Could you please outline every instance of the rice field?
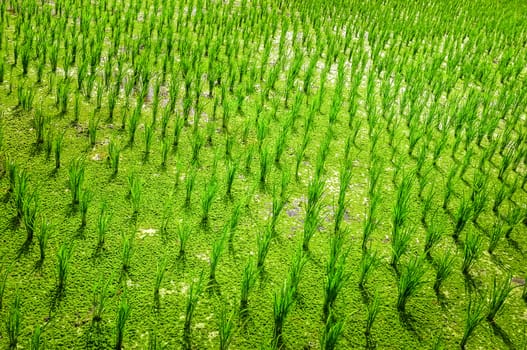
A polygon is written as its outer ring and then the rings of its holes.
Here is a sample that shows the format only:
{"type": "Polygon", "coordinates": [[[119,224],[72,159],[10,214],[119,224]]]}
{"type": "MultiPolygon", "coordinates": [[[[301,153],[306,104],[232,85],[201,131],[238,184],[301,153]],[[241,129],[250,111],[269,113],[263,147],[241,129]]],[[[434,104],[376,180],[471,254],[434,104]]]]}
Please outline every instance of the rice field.
{"type": "Polygon", "coordinates": [[[0,348],[13,349],[457,349],[527,349],[527,3],[521,1],[327,0],[3,0],[0,11],[0,348]]]}

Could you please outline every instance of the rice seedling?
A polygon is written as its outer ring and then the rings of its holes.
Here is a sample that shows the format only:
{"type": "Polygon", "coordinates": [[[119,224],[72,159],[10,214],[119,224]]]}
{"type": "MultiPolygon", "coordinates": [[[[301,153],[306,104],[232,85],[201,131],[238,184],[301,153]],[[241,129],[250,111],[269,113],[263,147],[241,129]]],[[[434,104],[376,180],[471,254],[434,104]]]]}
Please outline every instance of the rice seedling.
{"type": "Polygon", "coordinates": [[[33,350],[39,350],[43,348],[43,346],[41,338],[41,329],[40,325],[38,325],[36,326],[31,338],[30,349],[33,350]]]}
{"type": "Polygon", "coordinates": [[[199,279],[193,281],[189,288],[188,296],[187,297],[185,307],[185,318],[183,331],[184,333],[184,339],[185,345],[188,349],[190,347],[191,327],[193,316],[200,297],[202,292],[202,279],[203,275],[201,273],[199,279]]]}
{"type": "Polygon", "coordinates": [[[392,256],[390,264],[393,268],[397,270],[397,266],[400,259],[408,250],[409,244],[412,237],[415,236],[415,227],[404,227],[404,228],[397,230],[395,235],[393,235],[391,240],[392,246],[392,256]]]}
{"type": "Polygon", "coordinates": [[[218,326],[219,350],[225,350],[229,349],[234,334],[235,326],[234,321],[235,317],[234,311],[228,314],[224,307],[219,314],[218,326]]]}
{"type": "Polygon", "coordinates": [[[238,162],[234,161],[229,161],[227,162],[226,181],[226,195],[228,198],[232,198],[232,187],[238,167],[238,162]]]}
{"type": "Polygon", "coordinates": [[[157,265],[154,285],[153,298],[154,308],[159,311],[160,305],[160,290],[161,284],[163,280],[167,265],[168,261],[166,257],[161,258],[163,259],[157,261],[157,265]]]}
{"type": "Polygon", "coordinates": [[[495,318],[502,309],[505,302],[508,296],[514,287],[511,284],[512,278],[509,274],[500,284],[497,280],[495,275],[493,281],[493,286],[489,298],[489,304],[487,310],[486,319],[490,322],[494,322],[495,318]]]}
{"type": "Polygon", "coordinates": [[[303,231],[302,246],[304,251],[309,251],[309,243],[312,238],[319,227],[321,219],[320,220],[321,204],[317,203],[309,207],[309,203],[307,209],[303,227],[303,231]]]}
{"type": "Polygon", "coordinates": [[[331,350],[336,349],[339,340],[343,333],[344,321],[342,320],[336,320],[336,316],[332,313],[328,318],[325,324],[324,331],[321,337],[321,348],[325,350],[331,350]]]}
{"type": "Polygon", "coordinates": [[[288,314],[294,301],[293,296],[293,290],[288,287],[287,282],[284,282],[279,291],[274,292],[273,305],[273,313],[274,323],[272,343],[274,348],[281,348],[283,343],[283,327],[288,314]]]}
{"type": "MultiPolygon", "coordinates": [[[[128,142],[129,146],[133,146],[135,141],[135,137],[141,116],[141,107],[139,104],[134,110],[129,119],[128,126],[128,142]]],[[[124,127],[124,122],[123,124],[123,129],[124,127]]]]}
{"type": "Polygon", "coordinates": [[[247,314],[248,310],[248,305],[249,293],[251,289],[254,285],[256,281],[257,271],[254,266],[253,260],[251,258],[245,265],[243,270],[241,283],[240,294],[240,301],[239,310],[242,317],[247,314]]]}
{"type": "Polygon", "coordinates": [[[41,108],[40,108],[35,111],[33,119],[33,126],[35,130],[36,136],[36,143],[39,144],[45,143],[44,142],[45,131],[48,126],[50,121],[49,117],[45,116],[41,108]]]}
{"type": "Polygon", "coordinates": [[[115,350],[121,350],[123,347],[123,343],[126,326],[127,321],[130,315],[131,309],[125,297],[122,297],[120,301],[117,313],[115,329],[114,331],[115,335],[115,350]]]}
{"type": "Polygon", "coordinates": [[[216,271],[219,260],[223,252],[224,246],[228,233],[227,229],[224,229],[221,236],[212,243],[211,251],[210,256],[210,262],[209,281],[214,282],[216,281],[216,271]]]}
{"type": "Polygon", "coordinates": [[[137,215],[139,211],[141,202],[142,187],[142,183],[141,179],[137,176],[135,172],[129,173],[128,179],[129,193],[132,206],[133,215],[137,215]]]}
{"type": "Polygon", "coordinates": [[[256,266],[259,272],[263,271],[264,267],[264,263],[270,248],[270,244],[273,236],[273,234],[269,226],[265,227],[264,232],[260,232],[257,237],[257,264],[256,266]]]}
{"type": "Polygon", "coordinates": [[[363,249],[362,257],[359,264],[359,279],[358,284],[360,288],[364,288],[369,276],[370,276],[374,269],[381,265],[376,251],[371,252],[363,249]]]}
{"type": "Polygon", "coordinates": [[[462,270],[463,274],[467,275],[477,259],[481,251],[482,240],[480,236],[470,231],[467,233],[466,238],[464,243],[463,254],[462,270]]]}
{"type": "Polygon", "coordinates": [[[93,287],[92,314],[92,323],[97,323],[103,321],[103,314],[106,309],[108,301],[109,295],[109,287],[113,280],[113,278],[111,277],[105,281],[103,280],[103,276],[101,275],[93,287]]]}
{"type": "Polygon", "coordinates": [[[505,230],[503,221],[497,218],[493,226],[490,230],[489,244],[487,250],[489,254],[493,254],[498,245],[505,234],[505,230]]]}
{"type": "Polygon", "coordinates": [[[217,191],[217,183],[214,173],[210,180],[206,183],[203,194],[201,200],[201,204],[202,212],[201,219],[203,224],[207,224],[209,219],[209,213],[215,196],[217,191]]]}
{"type": "Polygon", "coordinates": [[[149,156],[152,144],[153,136],[153,129],[151,125],[147,124],[148,125],[145,125],[144,133],[145,149],[144,157],[145,161],[148,160],[148,156],[149,156]]]}
{"type": "Polygon", "coordinates": [[[379,311],[380,304],[380,300],[378,296],[378,294],[379,293],[375,292],[373,298],[371,301],[367,306],[366,322],[365,333],[366,337],[369,337],[371,333],[371,330],[376,319],[379,311]]]}
{"type": "Polygon", "coordinates": [[[37,261],[37,266],[42,266],[45,259],[47,244],[50,234],[51,228],[51,224],[45,219],[41,219],[39,234],[37,236],[39,247],[40,257],[38,263],[37,261]]]}
{"type": "Polygon", "coordinates": [[[131,266],[131,258],[133,254],[134,251],[133,246],[133,237],[130,237],[124,234],[122,235],[121,256],[121,268],[123,272],[128,272],[131,266]]]}
{"type": "Polygon", "coordinates": [[[13,190],[14,198],[14,202],[17,213],[17,219],[23,219],[24,215],[24,207],[26,202],[31,199],[31,195],[29,187],[29,175],[25,169],[17,171],[14,175],[13,180],[10,180],[13,185],[14,191],[13,190]]]}
{"type": "Polygon", "coordinates": [[[415,295],[425,282],[424,282],[423,278],[426,271],[422,263],[422,259],[420,258],[412,257],[402,271],[399,277],[398,286],[397,309],[400,312],[404,313],[406,310],[406,305],[409,298],[415,295]]]}
{"type": "Polygon", "coordinates": [[[265,146],[261,149],[260,154],[260,158],[259,163],[260,167],[259,178],[260,185],[263,189],[265,186],[270,168],[270,163],[269,152],[266,146],[265,146]]]}
{"type": "Polygon", "coordinates": [[[90,144],[93,148],[95,146],[96,142],[96,138],[98,126],[100,118],[101,117],[98,117],[95,110],[94,111],[90,117],[88,127],[88,132],[90,144]]]}
{"type": "Polygon", "coordinates": [[[31,244],[33,240],[35,230],[37,214],[39,210],[38,194],[35,192],[32,193],[29,193],[22,199],[23,203],[23,214],[22,219],[27,235],[25,245],[27,246],[31,244]]]}
{"type": "Polygon", "coordinates": [[[57,282],[56,289],[56,295],[59,300],[64,297],[66,289],[66,284],[70,266],[70,259],[72,255],[73,251],[73,245],[64,243],[60,245],[60,246],[57,252],[57,262],[55,267],[56,273],[57,282]]]}
{"type": "Polygon", "coordinates": [[[61,161],[62,145],[63,141],[64,133],[59,133],[54,139],[53,143],[54,145],[55,165],[55,169],[59,169],[61,165],[61,161]]]}
{"type": "Polygon", "coordinates": [[[454,256],[448,251],[443,254],[441,254],[436,262],[436,271],[434,283],[433,288],[435,293],[439,295],[441,287],[443,283],[451,274],[453,270],[454,256]]]}
{"type": "Polygon", "coordinates": [[[350,274],[345,271],[347,255],[347,253],[340,253],[340,247],[342,244],[342,238],[334,238],[331,245],[333,246],[331,250],[328,262],[326,268],[326,274],[324,284],[324,294],[323,311],[324,319],[327,320],[333,307],[338,295],[350,277],[350,274]]]}
{"type": "Polygon", "coordinates": [[[426,228],[425,242],[424,249],[424,253],[430,256],[431,251],[438,245],[441,240],[443,236],[443,232],[441,229],[437,220],[432,220],[431,224],[426,228]]]}
{"type": "Polygon", "coordinates": [[[517,207],[513,207],[511,206],[507,212],[505,219],[508,225],[508,227],[505,233],[505,237],[510,240],[510,236],[514,228],[522,222],[527,216],[526,217],[526,212],[524,209],[517,207]]]}
{"type": "Polygon", "coordinates": [[[87,216],[89,205],[91,201],[93,198],[93,193],[87,189],[83,189],[85,190],[81,191],[79,202],[79,209],[81,216],[81,227],[85,227],[87,222],[87,216]]]}
{"type": "Polygon", "coordinates": [[[18,338],[20,334],[21,319],[20,304],[20,295],[18,290],[17,290],[12,304],[9,310],[5,322],[6,328],[6,332],[8,336],[9,342],[9,349],[16,349],[18,345],[18,338]]]}
{"type": "Polygon", "coordinates": [[[445,191],[443,199],[443,203],[442,207],[445,211],[447,208],[447,206],[454,189],[454,181],[456,177],[458,172],[459,166],[455,166],[451,167],[447,176],[446,184],[445,185],[445,191]]]}
{"type": "Polygon", "coordinates": [[[110,142],[108,146],[108,150],[110,165],[113,170],[113,175],[116,176],[118,172],[119,167],[120,153],[120,148],[116,141],[112,139],[110,142]]]}
{"type": "Polygon", "coordinates": [[[396,198],[395,206],[393,207],[392,218],[392,224],[393,228],[392,233],[392,241],[400,241],[399,238],[403,238],[405,237],[399,237],[399,232],[403,227],[406,221],[409,212],[410,198],[411,190],[413,182],[413,176],[412,175],[408,176],[404,176],[403,178],[397,187],[396,198]]]}
{"type": "Polygon", "coordinates": [[[470,296],[466,310],[466,315],[464,331],[460,344],[461,349],[465,349],[467,343],[476,328],[481,322],[485,317],[485,308],[483,302],[480,300],[474,300],[472,296],[470,296]]]}
{"type": "Polygon", "coordinates": [[[72,197],[72,205],[76,205],[79,204],[80,197],[82,190],[82,186],[84,182],[84,178],[85,166],[84,160],[81,158],[75,158],[70,164],[68,169],[69,181],[70,192],[72,197]]]}
{"type": "Polygon", "coordinates": [[[100,251],[103,247],[111,218],[111,213],[109,213],[106,202],[103,202],[100,209],[99,215],[97,221],[97,251],[100,251]]]}
{"type": "Polygon", "coordinates": [[[191,152],[192,156],[191,159],[191,164],[194,166],[198,163],[199,159],[199,155],[202,148],[204,144],[204,139],[200,132],[194,132],[193,135],[191,146],[191,152]]]}
{"type": "Polygon", "coordinates": [[[185,177],[185,186],[186,190],[185,199],[185,205],[187,208],[190,207],[191,202],[191,198],[194,186],[197,173],[195,167],[192,167],[185,177]]]}
{"type": "Polygon", "coordinates": [[[296,300],[298,293],[298,287],[301,277],[302,272],[308,260],[308,257],[302,249],[297,249],[292,261],[288,274],[288,278],[287,282],[289,286],[293,291],[292,297],[296,300]]]}
{"type": "Polygon", "coordinates": [[[462,231],[467,223],[471,220],[473,213],[471,202],[469,198],[463,197],[459,206],[455,214],[454,221],[455,219],[455,225],[454,230],[452,235],[455,240],[459,239],[459,235],[462,231]]]}
{"type": "Polygon", "coordinates": [[[184,224],[180,223],[177,228],[177,232],[179,240],[179,258],[183,258],[185,256],[186,252],[186,245],[191,233],[191,229],[186,223],[184,224]]]}

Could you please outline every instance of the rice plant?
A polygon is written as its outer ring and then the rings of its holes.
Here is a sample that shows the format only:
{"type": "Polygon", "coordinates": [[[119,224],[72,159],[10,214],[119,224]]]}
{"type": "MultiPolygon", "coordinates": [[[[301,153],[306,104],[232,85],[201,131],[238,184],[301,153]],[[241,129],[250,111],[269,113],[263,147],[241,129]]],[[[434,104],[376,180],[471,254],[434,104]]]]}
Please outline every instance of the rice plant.
{"type": "Polygon", "coordinates": [[[12,305],[8,311],[6,319],[5,318],[6,331],[9,341],[9,349],[16,349],[18,346],[18,338],[20,334],[21,319],[20,304],[20,295],[17,289],[12,305]]]}
{"type": "Polygon", "coordinates": [[[219,260],[223,252],[224,245],[227,238],[228,232],[226,229],[224,229],[221,236],[212,243],[211,255],[210,256],[210,264],[209,279],[212,283],[216,281],[216,271],[219,260]]]}
{"type": "Polygon", "coordinates": [[[108,150],[110,165],[113,170],[113,176],[117,175],[119,169],[120,153],[120,148],[116,141],[112,139],[109,144],[108,146],[108,150]]]}
{"type": "Polygon", "coordinates": [[[363,288],[367,282],[368,278],[371,274],[374,269],[379,266],[380,262],[376,251],[371,252],[367,250],[363,250],[362,257],[359,264],[359,281],[358,283],[359,287],[363,288]]]}
{"type": "Polygon", "coordinates": [[[93,287],[92,312],[92,323],[100,323],[103,319],[103,314],[108,304],[109,294],[109,287],[113,279],[112,277],[111,277],[105,281],[101,275],[93,287]]]}
{"type": "Polygon", "coordinates": [[[89,119],[88,128],[88,132],[90,144],[93,148],[94,147],[96,143],[96,139],[97,131],[100,119],[97,115],[95,110],[90,117],[89,119]]]}
{"type": "Polygon", "coordinates": [[[404,228],[396,230],[394,235],[392,237],[392,257],[390,262],[391,266],[397,269],[397,266],[400,259],[408,250],[411,238],[415,235],[415,227],[404,227],[404,228]]]}
{"type": "Polygon", "coordinates": [[[179,258],[183,258],[185,256],[186,252],[186,245],[191,233],[191,228],[186,224],[184,224],[180,223],[177,228],[177,233],[179,240],[179,258]]]}
{"type": "Polygon", "coordinates": [[[459,239],[459,234],[461,233],[465,226],[471,219],[473,215],[473,208],[469,199],[464,196],[455,214],[455,225],[454,230],[452,235],[455,240],[459,239]]]}
{"type": "Polygon", "coordinates": [[[227,162],[226,183],[226,196],[229,198],[233,197],[232,196],[232,187],[236,174],[238,167],[238,162],[234,161],[229,161],[227,162]]]}
{"type": "Polygon", "coordinates": [[[106,202],[103,202],[100,209],[99,215],[97,221],[97,251],[102,250],[105,242],[105,238],[109,227],[109,223],[111,219],[111,213],[109,213],[106,202]]]}
{"type": "Polygon", "coordinates": [[[125,297],[122,297],[120,301],[117,313],[115,329],[114,331],[115,335],[115,344],[114,348],[117,350],[121,350],[123,347],[123,343],[127,321],[130,315],[131,309],[125,297]]]}
{"type": "Polygon", "coordinates": [[[30,347],[31,350],[39,350],[43,348],[43,343],[41,339],[41,329],[40,325],[38,325],[36,326],[31,338],[30,347]]]}
{"type": "Polygon", "coordinates": [[[477,259],[481,251],[482,240],[480,236],[472,232],[468,232],[464,243],[463,254],[462,270],[463,274],[467,275],[477,259]]]}
{"type": "Polygon", "coordinates": [[[218,326],[219,350],[225,350],[229,349],[234,333],[235,328],[234,315],[235,315],[232,311],[229,315],[225,309],[226,308],[222,308],[219,317],[218,326]]]}
{"type": "Polygon", "coordinates": [[[184,332],[184,340],[186,348],[190,348],[191,327],[194,314],[196,308],[202,292],[202,273],[198,279],[193,281],[190,286],[186,300],[185,307],[185,316],[183,332],[184,332]]]}
{"type": "Polygon", "coordinates": [[[129,173],[128,179],[129,193],[132,206],[132,211],[133,215],[137,215],[139,211],[141,202],[142,187],[142,183],[141,179],[137,176],[135,172],[129,173]]]}
{"type": "Polygon", "coordinates": [[[397,311],[404,313],[406,310],[406,304],[409,298],[415,295],[419,290],[425,282],[424,282],[423,278],[426,271],[422,263],[422,258],[411,257],[407,265],[403,269],[399,277],[398,284],[397,311]]]}
{"type": "Polygon", "coordinates": [[[153,129],[151,125],[147,124],[146,126],[145,124],[144,135],[145,148],[144,157],[145,161],[149,159],[148,158],[150,154],[152,144],[153,136],[153,129]]]}
{"type": "Polygon", "coordinates": [[[193,191],[197,173],[195,167],[192,167],[185,177],[185,187],[186,191],[185,198],[185,205],[186,207],[190,207],[192,193],[193,191]]]}
{"type": "Polygon", "coordinates": [[[366,337],[370,337],[372,327],[378,314],[380,305],[380,300],[377,293],[374,293],[373,299],[371,301],[367,306],[366,322],[365,333],[366,337]]]}
{"type": "Polygon", "coordinates": [[[10,268],[6,268],[0,276],[0,311],[2,310],[3,306],[3,299],[5,291],[6,283],[7,283],[7,279],[9,272],[10,268]]]}
{"type": "Polygon", "coordinates": [[[85,189],[81,191],[79,203],[79,209],[81,216],[81,227],[85,227],[87,223],[87,216],[89,205],[93,197],[93,193],[87,189],[85,189]]]}
{"type": "Polygon", "coordinates": [[[210,208],[211,208],[217,189],[217,183],[214,173],[210,180],[206,183],[204,191],[201,200],[201,204],[202,212],[201,219],[203,224],[207,224],[209,219],[210,208]]]}
{"type": "Polygon", "coordinates": [[[257,264],[256,266],[259,271],[263,271],[264,267],[264,263],[270,248],[270,244],[273,236],[272,232],[268,226],[264,230],[264,232],[260,232],[257,237],[257,264]]]}
{"type": "Polygon", "coordinates": [[[272,343],[274,348],[281,348],[283,344],[283,335],[282,337],[284,323],[294,302],[293,295],[293,290],[288,287],[287,282],[284,282],[279,290],[274,293],[273,304],[273,313],[274,323],[272,343]]]}
{"type": "Polygon", "coordinates": [[[37,236],[38,240],[40,256],[38,263],[37,261],[37,266],[42,266],[45,259],[46,254],[45,254],[47,246],[47,244],[50,234],[51,229],[51,225],[45,218],[41,219],[40,228],[39,232],[37,236]]]}
{"type": "Polygon", "coordinates": [[[53,143],[53,144],[55,159],[55,169],[59,169],[61,165],[61,158],[62,150],[63,146],[62,146],[64,135],[64,133],[60,133],[54,138],[53,143]]]}
{"type": "Polygon", "coordinates": [[[489,302],[487,310],[486,319],[490,322],[494,322],[495,318],[502,309],[505,302],[513,287],[511,284],[512,278],[509,274],[503,280],[501,283],[497,281],[496,276],[494,276],[493,281],[493,286],[489,298],[489,302]]]}
{"type": "Polygon", "coordinates": [[[335,315],[332,313],[328,318],[325,323],[324,330],[321,337],[321,349],[325,350],[329,350],[338,349],[337,345],[339,340],[343,333],[344,321],[342,320],[337,320],[335,315]]]}
{"type": "Polygon", "coordinates": [[[85,164],[83,158],[77,158],[72,161],[68,169],[69,180],[69,184],[72,200],[72,205],[76,205],[79,204],[82,188],[84,181],[85,164]]]}
{"type": "Polygon", "coordinates": [[[60,246],[57,252],[57,262],[55,267],[56,273],[57,282],[56,289],[56,295],[58,299],[60,299],[65,296],[67,278],[69,274],[70,264],[70,259],[72,255],[73,251],[73,245],[64,243],[60,245],[60,246]]]}
{"type": "Polygon", "coordinates": [[[451,274],[453,270],[454,256],[448,251],[443,254],[439,256],[438,260],[436,262],[436,271],[434,283],[433,288],[436,294],[439,294],[441,287],[444,282],[451,274]]]}
{"type": "Polygon", "coordinates": [[[439,225],[436,220],[433,220],[431,224],[426,228],[425,242],[424,249],[424,253],[430,256],[432,249],[438,245],[442,239],[443,233],[439,225]]]}
{"type": "Polygon", "coordinates": [[[498,245],[502,239],[505,235],[505,230],[503,221],[497,218],[494,224],[490,230],[489,244],[487,250],[489,254],[493,254],[498,245]]]}
{"type": "Polygon", "coordinates": [[[484,320],[485,316],[485,308],[483,302],[480,300],[474,300],[471,295],[466,309],[466,315],[464,331],[460,344],[461,349],[465,349],[467,343],[469,339],[478,325],[484,320]]]}
{"type": "Polygon", "coordinates": [[[167,265],[168,261],[166,257],[161,258],[163,259],[157,261],[157,265],[155,279],[153,296],[154,304],[154,308],[158,310],[160,307],[160,287],[163,280],[167,265]]]}
{"type": "Polygon", "coordinates": [[[250,259],[245,265],[243,270],[241,283],[240,294],[240,306],[239,304],[240,315],[243,316],[247,314],[248,309],[248,305],[249,293],[251,289],[254,285],[256,281],[257,270],[255,269],[253,261],[250,259]]]}
{"type": "Polygon", "coordinates": [[[340,249],[336,248],[331,249],[329,259],[326,268],[326,274],[324,282],[324,295],[323,310],[324,320],[328,318],[339,293],[342,289],[350,277],[350,274],[346,270],[346,263],[347,253],[341,253],[340,249]]]}
{"type": "Polygon", "coordinates": [[[123,234],[122,240],[121,251],[121,268],[123,272],[128,272],[131,266],[131,259],[133,252],[133,244],[132,239],[134,238],[123,234]]]}

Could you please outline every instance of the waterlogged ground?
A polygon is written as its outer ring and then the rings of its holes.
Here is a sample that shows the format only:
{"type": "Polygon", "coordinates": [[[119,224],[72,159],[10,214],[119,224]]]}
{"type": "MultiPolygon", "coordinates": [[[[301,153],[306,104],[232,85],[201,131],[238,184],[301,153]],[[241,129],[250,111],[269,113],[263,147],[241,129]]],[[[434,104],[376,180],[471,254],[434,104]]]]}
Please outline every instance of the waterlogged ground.
{"type": "Polygon", "coordinates": [[[458,348],[464,333],[469,299],[488,309],[494,278],[500,283],[510,277],[512,288],[493,323],[483,318],[467,341],[467,349],[522,349],[526,348],[527,305],[521,294],[525,292],[527,237],[527,162],[526,73],[527,7],[518,1],[497,5],[488,1],[438,3],[313,1],[284,3],[276,1],[237,2],[128,0],[47,2],[9,0],[0,5],[0,76],[1,149],[0,212],[0,284],[5,276],[0,313],[0,347],[29,348],[37,325],[41,330],[40,342],[50,349],[115,348],[118,308],[124,300],[131,306],[122,341],[124,349],[218,348],[220,341],[220,316],[223,310],[233,318],[232,349],[268,348],[273,346],[273,302],[287,280],[292,262],[303,241],[309,187],[320,165],[323,190],[316,231],[310,242],[293,305],[284,319],[282,349],[325,348],[324,289],[343,171],[351,171],[351,183],[344,187],[345,207],[341,226],[344,281],[332,309],[332,319],[344,322],[336,348],[370,348],[389,349],[458,348]],[[258,258],[258,240],[272,220],[273,197],[278,199],[282,190],[286,201],[276,220],[276,230],[263,265],[250,289],[247,314],[239,315],[243,269],[258,258]],[[12,167],[29,175],[27,193],[38,194],[34,239],[27,241],[27,223],[17,216],[17,194],[9,189],[12,167]],[[412,231],[408,246],[395,268],[391,264],[397,190],[408,176],[412,178],[404,228],[412,231]],[[397,310],[398,280],[411,259],[421,256],[422,283],[401,313],[397,310]],[[81,225],[80,205],[72,205],[69,168],[79,157],[86,168],[81,190],[91,193],[85,227],[81,225]],[[358,287],[366,222],[376,223],[364,250],[379,257],[363,288],[358,287]],[[213,245],[220,240],[238,206],[239,221],[222,247],[214,281],[208,281],[213,245]],[[59,246],[72,246],[64,295],[57,296],[59,246]],[[433,289],[438,261],[448,251],[453,255],[452,271],[437,294],[433,289]],[[202,287],[186,342],[184,329],[187,299],[200,280],[202,287]],[[467,239],[481,240],[474,263],[466,274],[461,272],[467,239]],[[104,203],[111,216],[102,248],[97,242],[100,211],[104,203]],[[128,185],[131,173],[142,183],[138,208],[134,214],[128,185]],[[38,239],[42,219],[52,224],[42,263],[38,239]],[[426,231],[435,226],[443,235],[427,256],[424,252],[426,231]],[[478,216],[474,215],[475,180],[483,177],[483,206],[478,216]],[[365,335],[367,313],[376,295],[380,306],[369,336],[365,335]],[[47,156],[46,143],[63,134],[60,168],[56,168],[55,145],[47,156]],[[472,208],[457,240],[453,236],[463,202],[472,208]],[[203,223],[203,199],[210,184],[216,185],[207,222],[203,223]],[[166,258],[166,268],[159,290],[159,306],[153,301],[157,268],[166,258]],[[92,321],[105,280],[109,282],[100,322],[92,321]],[[108,157],[111,142],[121,147],[117,175],[108,157]],[[500,236],[492,254],[487,251],[496,225],[510,234],[500,236]],[[37,142],[38,113],[48,118],[42,143],[37,142]],[[134,142],[130,142],[131,119],[137,105],[140,112],[134,142]],[[226,193],[229,163],[236,164],[231,196],[226,193]],[[123,246],[131,241],[129,268],[123,270],[123,246]],[[108,120],[110,94],[118,91],[113,120],[108,120]],[[268,152],[268,176],[261,182],[262,160],[268,152]],[[176,147],[174,137],[179,118],[186,118],[176,147]],[[148,125],[153,132],[149,154],[145,152],[148,125]],[[181,255],[181,230],[191,231],[181,255]],[[24,75],[23,50],[28,45],[28,73],[24,75]],[[275,155],[283,133],[286,142],[277,162],[275,155]],[[78,76],[85,60],[87,74],[80,83],[78,76]],[[76,55],[68,70],[67,80],[63,63],[76,55]],[[19,331],[7,325],[18,316],[19,331]],[[89,142],[90,126],[96,132],[94,145],[89,142]],[[193,144],[203,144],[193,161],[193,144]],[[163,165],[163,147],[168,147],[167,163],[163,165]],[[63,112],[58,101],[63,97],[68,101],[63,112]],[[24,94],[35,95],[25,107],[24,94]],[[196,176],[191,192],[188,186],[192,173],[196,176]],[[320,160],[321,151],[329,141],[326,155],[320,160]],[[37,83],[41,59],[42,79],[37,83]],[[57,70],[51,69],[57,54],[57,70]]]}

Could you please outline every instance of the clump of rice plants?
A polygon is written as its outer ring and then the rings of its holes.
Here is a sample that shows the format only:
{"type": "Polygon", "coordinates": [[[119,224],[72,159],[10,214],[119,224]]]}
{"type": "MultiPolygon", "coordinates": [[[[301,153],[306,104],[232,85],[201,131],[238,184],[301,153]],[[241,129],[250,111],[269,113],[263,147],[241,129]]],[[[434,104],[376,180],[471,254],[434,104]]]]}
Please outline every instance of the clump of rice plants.
{"type": "Polygon", "coordinates": [[[279,290],[275,292],[273,300],[273,313],[274,323],[272,343],[274,348],[281,348],[283,344],[283,327],[288,314],[294,301],[293,296],[293,290],[289,288],[287,282],[284,282],[279,290]]]}
{"type": "Polygon", "coordinates": [[[57,276],[56,293],[57,298],[60,299],[65,296],[67,278],[69,274],[70,264],[70,259],[72,255],[73,251],[73,245],[64,243],[59,248],[57,252],[56,275],[57,276]]]}
{"type": "Polygon", "coordinates": [[[257,237],[257,264],[256,266],[259,271],[263,271],[264,267],[264,263],[270,248],[270,244],[273,236],[271,229],[267,225],[263,232],[260,232],[257,237]]]}
{"type": "Polygon", "coordinates": [[[83,158],[75,158],[70,164],[68,170],[69,180],[69,184],[72,200],[72,205],[76,205],[79,204],[80,198],[82,191],[82,187],[84,182],[85,164],[83,158]]]}
{"type": "Polygon", "coordinates": [[[369,276],[376,267],[379,266],[379,259],[377,256],[377,252],[375,251],[372,252],[363,250],[362,257],[359,264],[359,279],[358,284],[360,288],[364,288],[369,276]]]}
{"type": "Polygon", "coordinates": [[[439,295],[441,287],[443,283],[451,274],[453,270],[454,256],[448,251],[442,255],[441,254],[436,263],[436,273],[433,288],[435,292],[439,295]]]}
{"type": "Polygon", "coordinates": [[[120,148],[116,141],[112,139],[109,144],[108,146],[108,150],[110,165],[113,170],[113,175],[116,176],[118,172],[119,168],[120,154],[120,148]]]}
{"type": "Polygon", "coordinates": [[[115,346],[114,346],[116,350],[121,350],[123,347],[123,343],[126,326],[127,321],[129,317],[131,309],[124,296],[120,301],[117,313],[115,329],[114,334],[115,332],[115,346]]]}
{"type": "Polygon", "coordinates": [[[467,275],[477,259],[481,251],[482,240],[480,236],[472,232],[469,232],[466,237],[464,244],[463,255],[462,270],[463,274],[467,275]]]}
{"type": "Polygon", "coordinates": [[[344,321],[336,319],[336,317],[332,312],[328,318],[325,324],[323,332],[321,338],[321,348],[325,350],[332,350],[337,348],[338,341],[342,335],[344,326],[344,321]]]}
{"type": "Polygon", "coordinates": [[[180,223],[177,228],[177,233],[179,240],[179,257],[180,259],[185,257],[186,253],[186,245],[191,233],[191,229],[186,223],[184,224],[180,223]]]}
{"type": "Polygon", "coordinates": [[[426,271],[422,263],[422,259],[418,258],[412,257],[402,271],[399,277],[398,285],[398,289],[397,308],[399,312],[406,312],[406,304],[409,298],[417,293],[424,283],[423,278],[426,271]]]}
{"type": "Polygon", "coordinates": [[[377,293],[375,293],[372,300],[371,301],[367,306],[366,323],[365,329],[365,333],[366,337],[369,337],[371,333],[371,330],[376,319],[379,311],[380,304],[380,300],[377,293]]]}
{"type": "Polygon", "coordinates": [[[130,237],[124,234],[123,235],[122,239],[121,254],[121,267],[123,272],[128,272],[131,266],[131,259],[133,252],[133,242],[132,244],[133,237],[130,237]]]}
{"type": "Polygon", "coordinates": [[[481,300],[474,300],[471,295],[466,309],[466,314],[464,332],[460,344],[461,349],[465,349],[467,343],[469,339],[478,325],[484,320],[485,316],[485,306],[481,300]]]}
{"type": "Polygon", "coordinates": [[[38,263],[37,261],[37,266],[42,266],[44,262],[46,254],[47,243],[50,235],[51,228],[51,224],[45,219],[41,219],[40,228],[39,232],[37,236],[38,240],[40,256],[38,263]]]}
{"type": "Polygon", "coordinates": [[[509,274],[500,284],[494,276],[492,291],[491,289],[489,300],[489,306],[488,304],[486,319],[490,322],[494,322],[495,318],[502,308],[508,296],[512,290],[511,280],[513,280],[509,274]]]}
{"type": "Polygon", "coordinates": [[[240,294],[240,304],[239,306],[240,314],[242,317],[247,314],[248,310],[248,303],[249,293],[256,281],[257,270],[255,269],[254,264],[252,260],[248,260],[243,270],[241,283],[240,294]]]}
{"type": "Polygon", "coordinates": [[[102,274],[93,286],[92,312],[92,323],[96,323],[101,322],[103,318],[103,314],[106,309],[109,296],[109,287],[112,281],[112,277],[104,281],[102,274]]]}
{"type": "Polygon", "coordinates": [[[218,326],[219,350],[227,350],[230,346],[234,334],[235,326],[235,315],[232,311],[229,315],[225,309],[226,308],[222,308],[219,317],[218,326]]]}
{"type": "Polygon", "coordinates": [[[225,243],[228,233],[227,229],[224,229],[220,237],[213,242],[211,251],[210,260],[210,265],[209,278],[210,282],[215,283],[216,281],[216,269],[223,251],[225,243]]]}
{"type": "Polygon", "coordinates": [[[89,205],[92,200],[93,196],[92,192],[86,189],[85,189],[81,192],[80,196],[79,205],[79,209],[81,216],[81,226],[82,228],[86,227],[87,221],[87,216],[89,205]]]}
{"type": "Polygon", "coordinates": [[[9,349],[16,349],[18,345],[18,338],[20,334],[21,319],[20,304],[20,296],[18,290],[17,290],[12,304],[9,310],[5,321],[6,329],[9,341],[9,349]]]}
{"type": "Polygon", "coordinates": [[[185,316],[183,332],[184,344],[185,348],[191,348],[191,327],[194,314],[196,308],[202,292],[202,275],[200,275],[199,279],[195,280],[190,286],[185,306],[185,316]]]}
{"type": "Polygon", "coordinates": [[[140,179],[134,171],[128,177],[129,194],[132,206],[132,214],[137,215],[139,211],[141,202],[142,187],[142,183],[140,179]]]}
{"type": "Polygon", "coordinates": [[[160,307],[160,292],[159,294],[161,284],[163,280],[167,265],[168,261],[166,257],[165,257],[160,260],[160,262],[158,259],[155,279],[153,296],[154,304],[154,308],[158,310],[160,307]]]}

